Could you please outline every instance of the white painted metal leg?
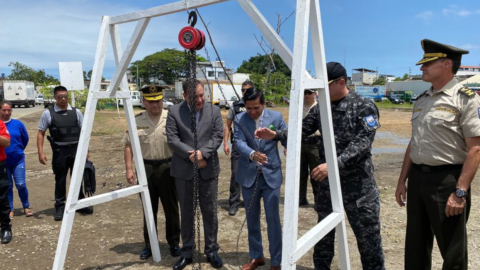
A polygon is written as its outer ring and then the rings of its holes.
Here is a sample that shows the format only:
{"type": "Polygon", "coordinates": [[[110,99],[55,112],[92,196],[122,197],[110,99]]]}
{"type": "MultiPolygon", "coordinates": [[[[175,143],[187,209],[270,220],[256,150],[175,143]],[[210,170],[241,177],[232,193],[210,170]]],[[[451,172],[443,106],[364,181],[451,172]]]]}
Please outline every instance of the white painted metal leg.
{"type": "MultiPolygon", "coordinates": [[[[342,270],[350,269],[350,264],[347,237],[341,188],[336,155],[336,151],[332,123],[328,83],[325,83],[319,97],[321,110],[324,144],[328,167],[329,181],[333,213],[340,213],[343,217],[343,221],[337,225],[336,229],[338,248],[339,259],[342,270]],[[328,127],[325,123],[329,123],[328,127]]],[[[320,4],[318,0],[310,0],[311,4],[310,11],[310,22],[312,43],[312,47],[314,56],[315,68],[318,78],[323,79],[324,82],[328,82],[326,66],[325,53],[323,39],[323,30],[321,22],[320,4]]]]}
{"type": "Polygon", "coordinates": [[[137,48],[139,43],[150,20],[148,17],[144,19],[140,19],[124,52],[114,74],[111,82],[107,90],[110,93],[114,94],[119,86],[121,81],[120,78],[123,78],[130,62],[133,56],[133,55],[137,48]]]}
{"type": "Polygon", "coordinates": [[[285,200],[283,232],[282,266],[283,270],[296,269],[296,263],[292,258],[293,253],[297,250],[298,214],[299,194],[300,156],[300,151],[294,151],[301,148],[301,140],[304,79],[307,54],[308,30],[308,24],[309,16],[308,12],[310,4],[309,1],[301,1],[297,1],[296,16],[295,35],[293,55],[292,76],[292,88],[290,92],[291,104],[289,112],[289,135],[287,149],[295,149],[288,153],[287,158],[285,182],[285,200]]]}
{"type": "MultiPolygon", "coordinates": [[[[136,158],[135,161],[139,184],[142,188],[141,193],[145,218],[149,235],[153,258],[154,262],[159,262],[161,259],[160,248],[159,250],[158,240],[151,203],[143,160],[136,158]]],[[[118,70],[123,68],[119,66],[123,55],[120,38],[118,32],[118,25],[110,26],[112,42],[117,69],[118,70]]],[[[129,129],[130,134],[137,134],[136,126],[132,103],[129,95],[124,99],[124,108],[129,129]]],[[[137,29],[144,29],[140,31],[134,31],[126,53],[133,55],[138,45],[144,31],[149,21],[145,21],[141,20],[138,24],[137,29]]],[[[142,156],[139,142],[137,136],[130,136],[135,157],[142,156]]],[[[122,77],[121,87],[122,91],[129,91],[125,73],[122,77]]],[[[132,57],[126,57],[128,64],[132,57]]],[[[115,93],[116,88],[112,88],[112,93],[115,93]]]]}
{"type": "Polygon", "coordinates": [[[102,72],[105,59],[105,53],[107,48],[108,32],[109,31],[108,27],[109,17],[104,16],[102,20],[95,59],[95,62],[93,70],[97,72],[92,73],[92,82],[86,106],[87,107],[82,128],[73,170],[70,187],[65,208],[64,218],[62,224],[56,251],[53,269],[63,269],[74,219],[75,211],[70,209],[72,205],[77,203],[81,185],[90,136],[93,123],[93,119],[95,112],[96,102],[93,98],[93,93],[92,89],[96,86],[100,87],[101,72],[102,72]],[[87,122],[91,125],[84,126],[87,122]]]}

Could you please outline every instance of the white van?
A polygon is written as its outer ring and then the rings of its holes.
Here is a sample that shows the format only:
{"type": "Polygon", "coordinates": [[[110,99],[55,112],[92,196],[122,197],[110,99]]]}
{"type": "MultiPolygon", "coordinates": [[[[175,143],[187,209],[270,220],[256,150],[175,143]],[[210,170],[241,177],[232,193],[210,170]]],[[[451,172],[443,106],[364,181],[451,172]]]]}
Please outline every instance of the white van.
{"type": "MultiPolygon", "coordinates": [[[[130,94],[132,102],[132,106],[135,107],[141,107],[142,105],[142,99],[139,91],[130,91],[130,94]]],[[[118,102],[119,105],[122,106],[123,106],[123,99],[119,99],[118,102]]]]}

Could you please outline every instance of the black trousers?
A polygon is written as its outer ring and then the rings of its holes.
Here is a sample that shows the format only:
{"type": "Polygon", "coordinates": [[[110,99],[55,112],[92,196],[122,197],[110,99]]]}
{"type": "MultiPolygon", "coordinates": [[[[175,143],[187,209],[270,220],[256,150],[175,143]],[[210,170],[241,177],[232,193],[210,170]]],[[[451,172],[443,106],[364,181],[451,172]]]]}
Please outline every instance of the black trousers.
{"type": "Polygon", "coordinates": [[[9,182],[7,177],[6,170],[5,161],[1,161],[3,162],[0,162],[0,219],[1,231],[2,231],[10,229],[10,221],[9,214],[11,210],[9,205],[9,201],[7,195],[8,190],[9,186],[9,182]]]}
{"type": "MultiPolygon", "coordinates": [[[[217,253],[219,246],[217,242],[218,224],[217,212],[215,207],[217,202],[216,198],[218,186],[218,181],[214,178],[207,179],[205,180],[200,177],[199,198],[199,204],[203,221],[205,244],[204,253],[209,256],[217,253]]],[[[175,181],[181,209],[181,233],[183,245],[181,253],[183,257],[192,259],[194,239],[193,231],[197,229],[193,215],[193,180],[188,180],[176,178],[175,181]]]]}
{"type": "Polygon", "coordinates": [[[468,265],[466,224],[468,219],[471,201],[469,192],[466,199],[466,205],[463,214],[451,217],[447,217],[445,213],[446,204],[449,196],[455,191],[457,182],[461,172],[459,169],[450,171],[434,173],[426,173],[413,168],[409,172],[408,182],[407,205],[407,228],[405,250],[405,269],[431,269],[431,255],[434,238],[435,235],[443,260],[444,259],[442,270],[461,269],[467,269],[468,265]]]}
{"type": "Polygon", "coordinates": [[[241,189],[240,185],[236,182],[236,174],[237,172],[239,155],[236,149],[235,144],[232,144],[231,161],[231,170],[230,187],[229,206],[232,207],[238,207],[240,203],[241,199],[241,189]]]}
{"type": "MultiPolygon", "coordinates": [[[[155,228],[157,228],[157,216],[159,208],[159,200],[161,201],[165,216],[165,220],[166,240],[171,247],[179,245],[180,231],[180,225],[179,210],[177,194],[174,178],[170,176],[170,163],[165,163],[159,166],[149,165],[145,164],[145,168],[151,202],[155,224],[155,228]]],[[[144,238],[146,246],[150,246],[150,242],[145,219],[144,217],[144,238]]]]}
{"type": "MultiPolygon", "coordinates": [[[[71,175],[73,167],[75,161],[75,157],[77,148],[77,144],[72,144],[74,145],[55,147],[52,149],[53,153],[52,162],[52,168],[55,175],[55,206],[57,210],[60,207],[64,207],[66,199],[66,188],[67,176],[69,169],[71,175]]],[[[83,199],[85,197],[83,192],[83,188],[81,186],[79,197],[79,199],[83,199]]]]}
{"type": "MultiPolygon", "coordinates": [[[[302,141],[301,150],[300,173],[300,181],[299,202],[301,203],[307,201],[307,194],[308,180],[310,176],[311,171],[320,164],[319,157],[319,152],[317,144],[303,143],[302,141]]],[[[310,178],[310,181],[313,191],[315,203],[316,205],[317,198],[319,191],[320,183],[310,178]]]]}

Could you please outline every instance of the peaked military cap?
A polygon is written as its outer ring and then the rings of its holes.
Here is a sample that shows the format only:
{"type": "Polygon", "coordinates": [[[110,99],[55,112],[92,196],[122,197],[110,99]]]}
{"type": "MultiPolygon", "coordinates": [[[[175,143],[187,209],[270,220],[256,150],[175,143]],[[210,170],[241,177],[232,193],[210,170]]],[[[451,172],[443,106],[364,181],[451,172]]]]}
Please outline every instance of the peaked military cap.
{"type": "Polygon", "coordinates": [[[154,101],[161,100],[163,97],[163,89],[166,87],[162,86],[148,85],[149,86],[144,86],[144,87],[140,89],[140,91],[142,94],[143,98],[150,101],[154,101]]]}
{"type": "Polygon", "coordinates": [[[463,54],[468,54],[470,51],[465,50],[449,45],[442,44],[428,39],[423,39],[421,42],[422,48],[424,51],[424,57],[415,65],[419,65],[442,58],[446,58],[460,61],[463,54]]]}

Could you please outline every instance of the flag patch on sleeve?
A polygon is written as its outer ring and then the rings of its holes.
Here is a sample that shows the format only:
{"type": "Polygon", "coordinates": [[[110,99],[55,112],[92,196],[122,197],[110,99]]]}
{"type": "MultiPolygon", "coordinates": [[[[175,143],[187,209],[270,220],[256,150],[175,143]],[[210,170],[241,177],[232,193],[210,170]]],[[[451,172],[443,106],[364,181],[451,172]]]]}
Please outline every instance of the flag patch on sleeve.
{"type": "MultiPolygon", "coordinates": [[[[365,117],[364,116],[364,120],[368,126],[372,127],[376,126],[377,122],[375,118],[374,119],[374,115],[369,115],[365,117]]],[[[480,112],[480,107],[479,109],[479,114],[480,112]]]]}

